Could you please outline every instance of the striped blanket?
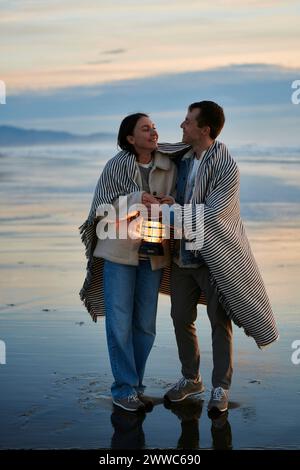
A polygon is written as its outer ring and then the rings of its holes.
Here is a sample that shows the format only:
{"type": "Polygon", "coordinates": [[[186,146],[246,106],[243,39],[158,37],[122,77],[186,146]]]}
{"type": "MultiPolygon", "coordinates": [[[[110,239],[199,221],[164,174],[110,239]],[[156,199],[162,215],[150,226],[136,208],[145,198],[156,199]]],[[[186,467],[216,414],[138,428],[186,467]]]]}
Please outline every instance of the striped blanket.
{"type": "MultiPolygon", "coordinates": [[[[239,202],[239,170],[224,144],[215,141],[201,160],[192,199],[192,204],[204,204],[204,243],[201,254],[210,270],[211,280],[218,294],[219,299],[227,314],[237,326],[242,327],[247,335],[253,337],[260,349],[279,338],[274,317],[264,285],[253,255],[240,217],[239,202]]],[[[96,229],[97,222],[96,209],[100,204],[113,202],[117,197],[140,189],[135,181],[136,171],[135,157],[129,153],[121,151],[107,163],[99,179],[88,218],[79,229],[86,248],[86,255],[88,259],[86,277],[79,296],[95,322],[98,316],[104,314],[103,290],[102,286],[103,274],[103,260],[92,256],[97,242],[96,229]]],[[[171,157],[186,153],[191,148],[179,142],[179,144],[159,144],[159,151],[171,157]]],[[[169,268],[165,270],[160,292],[169,294],[169,268]]],[[[190,217],[196,217],[196,210],[190,217]]]]}

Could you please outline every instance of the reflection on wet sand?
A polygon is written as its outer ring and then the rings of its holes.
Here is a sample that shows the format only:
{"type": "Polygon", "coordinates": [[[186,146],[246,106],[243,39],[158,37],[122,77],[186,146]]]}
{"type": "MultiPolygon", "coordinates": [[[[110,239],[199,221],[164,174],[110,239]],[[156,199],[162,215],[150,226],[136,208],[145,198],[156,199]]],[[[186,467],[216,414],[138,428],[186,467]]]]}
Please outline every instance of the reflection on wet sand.
{"type": "Polygon", "coordinates": [[[146,414],[142,412],[135,413],[131,413],[121,409],[121,408],[114,406],[114,410],[111,416],[111,421],[114,431],[111,441],[111,449],[141,449],[145,447],[145,437],[142,426],[144,419],[145,421],[146,414]]]}
{"type": "Polygon", "coordinates": [[[169,409],[172,413],[176,415],[180,422],[181,428],[181,434],[178,440],[176,447],[179,449],[198,449],[200,444],[199,425],[199,420],[201,416],[203,405],[203,400],[189,400],[184,403],[176,404],[165,403],[165,407],[169,409]]]}
{"type": "MultiPolygon", "coordinates": [[[[143,423],[147,415],[143,412],[135,413],[131,413],[114,406],[114,410],[111,416],[111,420],[114,431],[111,441],[111,449],[140,449],[147,447],[146,438],[143,429],[143,423]]],[[[165,408],[169,409],[180,420],[181,431],[177,443],[174,441],[174,448],[181,449],[201,449],[199,426],[199,422],[203,408],[203,400],[189,400],[184,403],[176,404],[164,403],[165,408]]],[[[228,418],[228,410],[215,417],[211,417],[211,426],[212,448],[216,450],[232,450],[232,436],[231,427],[228,418]]]]}
{"type": "Polygon", "coordinates": [[[232,450],[232,435],[231,428],[230,424],[228,420],[228,410],[216,418],[211,420],[212,423],[211,428],[212,441],[213,445],[213,449],[218,450],[232,450]]]}

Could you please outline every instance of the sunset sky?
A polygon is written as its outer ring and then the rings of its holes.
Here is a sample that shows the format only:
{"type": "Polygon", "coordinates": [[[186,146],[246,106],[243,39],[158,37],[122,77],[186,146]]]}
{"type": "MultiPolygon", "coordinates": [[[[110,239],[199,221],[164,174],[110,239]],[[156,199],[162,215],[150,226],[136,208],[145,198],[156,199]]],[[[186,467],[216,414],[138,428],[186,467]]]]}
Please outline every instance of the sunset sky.
{"type": "Polygon", "coordinates": [[[117,80],[144,77],[168,73],[202,70],[226,65],[255,63],[280,65],[290,68],[300,68],[299,31],[300,1],[292,0],[280,1],[272,0],[217,0],[213,1],[173,0],[131,1],[112,0],[108,1],[98,0],[0,0],[0,54],[1,60],[0,79],[6,82],[7,90],[11,93],[27,90],[107,83],[117,80]]]}

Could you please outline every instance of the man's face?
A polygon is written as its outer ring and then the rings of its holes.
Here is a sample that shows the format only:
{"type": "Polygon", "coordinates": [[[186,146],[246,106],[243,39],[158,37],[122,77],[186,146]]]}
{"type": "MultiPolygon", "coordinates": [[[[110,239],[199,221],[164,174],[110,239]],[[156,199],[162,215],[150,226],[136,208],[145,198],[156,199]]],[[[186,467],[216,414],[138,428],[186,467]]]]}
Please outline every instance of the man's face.
{"type": "Polygon", "coordinates": [[[187,113],[185,120],[181,123],[180,127],[183,129],[183,133],[182,142],[190,145],[194,145],[202,141],[202,128],[198,128],[197,118],[201,111],[199,108],[195,108],[187,113]]]}

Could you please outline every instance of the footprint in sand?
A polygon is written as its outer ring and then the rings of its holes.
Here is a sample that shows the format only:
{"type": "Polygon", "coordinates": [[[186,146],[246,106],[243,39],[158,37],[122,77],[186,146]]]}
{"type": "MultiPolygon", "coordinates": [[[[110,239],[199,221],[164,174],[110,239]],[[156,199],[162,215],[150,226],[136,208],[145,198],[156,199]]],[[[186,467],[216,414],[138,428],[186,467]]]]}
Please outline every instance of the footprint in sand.
{"type": "Polygon", "coordinates": [[[41,407],[37,405],[33,405],[31,408],[25,411],[21,414],[19,416],[23,421],[23,423],[21,425],[22,428],[26,427],[29,424],[30,420],[31,417],[41,410],[41,407]]]}

